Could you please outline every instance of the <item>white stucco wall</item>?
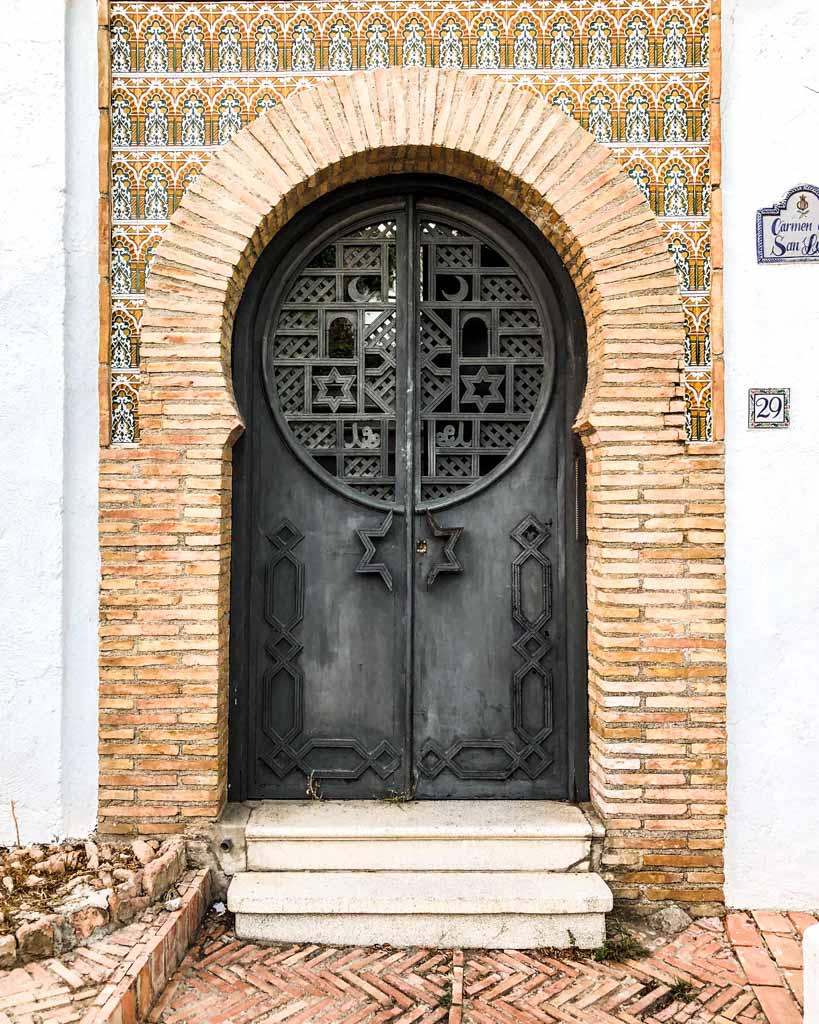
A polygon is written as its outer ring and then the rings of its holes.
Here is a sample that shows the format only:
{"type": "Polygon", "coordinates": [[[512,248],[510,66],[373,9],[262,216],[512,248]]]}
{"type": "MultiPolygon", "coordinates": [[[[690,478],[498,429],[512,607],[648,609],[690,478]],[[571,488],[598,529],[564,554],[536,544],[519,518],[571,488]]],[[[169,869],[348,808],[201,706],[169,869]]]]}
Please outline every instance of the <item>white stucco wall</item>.
{"type": "Polygon", "coordinates": [[[813,0],[724,0],[723,128],[726,290],[726,378],[729,722],[729,786],[726,896],[734,907],[819,908],[819,464],[819,262],[812,266],[757,266],[755,254],[755,210],[780,200],[788,189],[804,182],[819,185],[819,5],[813,0]],[[793,424],[788,431],[747,430],[748,387],[790,386],[793,424]]]}
{"type": "Polygon", "coordinates": [[[5,0],[0,38],[0,109],[4,110],[0,163],[3,197],[0,263],[0,473],[4,500],[0,504],[0,844],[15,839],[10,806],[14,800],[22,841],[88,832],[96,820],[96,643],[98,563],[96,533],[96,362],[97,358],[96,147],[96,21],[94,0],[42,0],[33,18],[30,0],[5,0]]]}
{"type": "MultiPolygon", "coordinates": [[[[33,19],[30,0],[5,0],[0,45],[0,102],[4,115],[0,162],[4,201],[0,247],[0,590],[0,844],[14,839],[9,803],[14,799],[23,841],[85,834],[96,820],[97,597],[98,569],[96,522],[97,428],[96,27],[95,0],[42,0],[33,19]]],[[[819,908],[819,426],[819,267],[756,266],[754,242],[755,209],[779,199],[788,188],[803,181],[819,184],[819,6],[812,0],[724,0],[724,189],[726,268],[726,372],[729,714],[729,814],[726,895],[732,906],[819,908]],[[793,408],[791,430],[751,432],[746,427],[748,387],[790,385],[793,408]]]]}

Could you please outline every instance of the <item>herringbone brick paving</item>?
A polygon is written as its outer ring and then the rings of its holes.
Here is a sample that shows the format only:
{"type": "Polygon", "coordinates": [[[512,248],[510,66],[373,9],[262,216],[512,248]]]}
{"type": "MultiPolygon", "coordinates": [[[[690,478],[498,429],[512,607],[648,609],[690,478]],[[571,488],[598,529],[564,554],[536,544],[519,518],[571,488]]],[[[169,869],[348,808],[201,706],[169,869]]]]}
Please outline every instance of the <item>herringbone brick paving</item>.
{"type": "Polygon", "coordinates": [[[140,919],[84,946],[51,958],[0,972],[0,1024],[135,1024],[138,1005],[147,1009],[162,987],[164,978],[181,960],[210,900],[209,871],[189,871],[176,885],[182,904],[174,910],[155,905],[145,910],[140,919]]]}
{"type": "MultiPolygon", "coordinates": [[[[153,1012],[150,1020],[164,1024],[276,1024],[373,1024],[390,1021],[406,1024],[440,1021],[449,1024],[494,1024],[571,1022],[575,1024],[727,1024],[797,1024],[801,1019],[801,934],[817,920],[809,914],[729,913],[726,922],[700,921],[648,957],[619,964],[564,957],[542,950],[528,952],[341,949],[312,945],[270,949],[241,942],[216,918],[211,916],[153,1012]],[[672,986],[689,982],[691,1001],[672,1000],[672,986]]],[[[0,973],[0,1024],[89,1024],[102,991],[113,987],[156,933],[159,921],[147,919],[63,957],[0,973]]]]}
{"type": "Polygon", "coordinates": [[[134,953],[158,932],[163,922],[163,918],[153,918],[132,924],[97,942],[64,955],[61,959],[52,959],[7,971],[0,971],[0,1024],[70,1024],[81,1021],[94,1004],[102,988],[117,983],[127,970],[134,953]]]}
{"type": "Polygon", "coordinates": [[[726,922],[702,919],[647,957],[621,963],[597,962],[584,955],[564,957],[548,950],[512,951],[340,948],[311,945],[263,947],[239,941],[224,924],[211,917],[149,1018],[155,1024],[433,1024],[672,1024],[791,1024],[801,1020],[801,958],[796,962],[802,930],[815,920],[809,915],[730,914],[726,922]]]}

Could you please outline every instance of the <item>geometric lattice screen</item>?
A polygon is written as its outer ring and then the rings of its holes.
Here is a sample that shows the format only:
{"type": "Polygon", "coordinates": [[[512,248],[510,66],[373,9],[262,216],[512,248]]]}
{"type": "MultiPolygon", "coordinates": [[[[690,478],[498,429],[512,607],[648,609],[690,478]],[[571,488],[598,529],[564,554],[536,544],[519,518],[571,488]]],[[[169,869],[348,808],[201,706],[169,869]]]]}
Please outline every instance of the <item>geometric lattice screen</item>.
{"type": "Polygon", "coordinates": [[[467,74],[493,74],[546,97],[609,146],[659,215],[678,274],[687,323],[685,387],[688,437],[703,441],[711,439],[709,95],[708,50],[709,0],[691,0],[685,3],[622,0],[514,2],[320,2],[306,3],[216,2],[148,3],[125,0],[111,5],[111,190],[113,221],[111,243],[112,330],[110,359],[113,444],[129,444],[139,440],[139,325],[152,252],[184,192],[213,152],[245,124],[296,90],[312,87],[323,76],[388,65],[460,67],[467,74]]]}

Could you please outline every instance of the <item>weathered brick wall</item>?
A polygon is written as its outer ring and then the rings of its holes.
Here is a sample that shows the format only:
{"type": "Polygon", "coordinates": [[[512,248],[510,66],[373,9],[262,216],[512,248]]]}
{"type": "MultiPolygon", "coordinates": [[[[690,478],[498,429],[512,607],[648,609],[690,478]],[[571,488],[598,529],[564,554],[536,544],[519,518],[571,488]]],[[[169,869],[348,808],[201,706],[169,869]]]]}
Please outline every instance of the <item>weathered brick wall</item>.
{"type": "Polygon", "coordinates": [[[536,97],[498,79],[431,70],[395,69],[326,80],[260,116],[220,149],[186,194],[154,256],[142,326],[142,442],[138,448],[107,448],[102,461],[103,636],[101,828],[119,833],[179,831],[217,814],[225,797],[230,539],[230,443],[241,428],[228,375],[232,317],[254,261],[278,228],[306,203],[341,184],[389,171],[445,172],[489,188],[517,206],[543,231],[565,262],[580,296],[588,328],[590,379],[577,425],[588,455],[588,570],[592,795],[608,829],[604,866],[620,897],[685,900],[700,911],[721,900],[721,849],[724,811],[723,540],[721,447],[686,445],[682,380],[685,323],[674,266],[655,215],[616,159],[575,122],[536,97]]]}

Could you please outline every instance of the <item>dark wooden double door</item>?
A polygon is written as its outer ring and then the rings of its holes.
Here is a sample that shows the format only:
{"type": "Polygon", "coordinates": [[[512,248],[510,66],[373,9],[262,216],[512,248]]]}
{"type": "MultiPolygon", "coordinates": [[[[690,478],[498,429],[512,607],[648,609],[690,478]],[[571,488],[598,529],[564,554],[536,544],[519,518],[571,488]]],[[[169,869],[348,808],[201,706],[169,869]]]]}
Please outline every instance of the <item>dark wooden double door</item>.
{"type": "Polygon", "coordinates": [[[231,798],[304,798],[307,789],[329,798],[366,798],[400,794],[422,798],[582,798],[585,794],[585,694],[581,516],[582,465],[569,428],[583,374],[576,352],[583,327],[558,263],[532,229],[491,198],[426,180],[373,183],[368,190],[334,197],[297,218],[263,255],[240,308],[234,339],[234,377],[248,429],[234,456],[234,518],[231,635],[231,798]]]}

